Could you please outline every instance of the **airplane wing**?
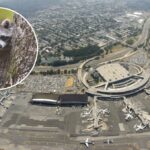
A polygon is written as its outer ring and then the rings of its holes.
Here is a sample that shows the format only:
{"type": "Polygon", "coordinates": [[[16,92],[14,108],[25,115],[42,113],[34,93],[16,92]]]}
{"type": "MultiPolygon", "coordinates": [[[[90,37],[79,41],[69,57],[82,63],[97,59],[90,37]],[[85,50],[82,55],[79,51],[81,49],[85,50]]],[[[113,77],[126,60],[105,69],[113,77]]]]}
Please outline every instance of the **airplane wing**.
{"type": "Polygon", "coordinates": [[[86,147],[89,147],[89,145],[86,141],[85,143],[86,147]]]}
{"type": "Polygon", "coordinates": [[[136,128],[136,131],[139,131],[140,129],[141,128],[136,128]]]}

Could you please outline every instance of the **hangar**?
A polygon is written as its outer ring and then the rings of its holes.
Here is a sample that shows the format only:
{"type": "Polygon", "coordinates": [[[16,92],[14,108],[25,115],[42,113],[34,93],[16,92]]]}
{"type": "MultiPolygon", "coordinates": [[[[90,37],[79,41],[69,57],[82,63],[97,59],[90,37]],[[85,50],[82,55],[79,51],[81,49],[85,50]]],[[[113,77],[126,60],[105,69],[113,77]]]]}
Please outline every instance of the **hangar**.
{"type": "Polygon", "coordinates": [[[59,106],[64,105],[87,105],[88,103],[88,98],[86,94],[62,94],[62,95],[47,93],[35,93],[34,95],[33,93],[32,100],[31,98],[30,103],[34,104],[49,105],[61,105],[59,106]]]}

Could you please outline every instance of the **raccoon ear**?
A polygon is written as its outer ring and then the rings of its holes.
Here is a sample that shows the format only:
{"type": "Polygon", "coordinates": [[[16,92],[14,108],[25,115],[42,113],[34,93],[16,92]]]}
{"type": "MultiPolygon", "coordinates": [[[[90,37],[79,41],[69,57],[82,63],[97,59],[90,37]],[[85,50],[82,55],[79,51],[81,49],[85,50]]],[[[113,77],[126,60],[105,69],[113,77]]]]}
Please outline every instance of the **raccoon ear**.
{"type": "Polygon", "coordinates": [[[10,28],[10,23],[11,25],[10,20],[6,19],[2,21],[1,26],[7,29],[10,28]]]}

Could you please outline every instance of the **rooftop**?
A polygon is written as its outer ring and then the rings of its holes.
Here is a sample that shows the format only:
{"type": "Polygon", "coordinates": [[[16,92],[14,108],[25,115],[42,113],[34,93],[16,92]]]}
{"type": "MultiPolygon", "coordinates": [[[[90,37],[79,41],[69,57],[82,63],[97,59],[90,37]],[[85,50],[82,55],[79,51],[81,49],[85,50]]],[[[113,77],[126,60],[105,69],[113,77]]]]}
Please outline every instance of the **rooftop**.
{"type": "Polygon", "coordinates": [[[123,66],[118,63],[113,63],[109,64],[103,65],[98,68],[97,69],[97,70],[99,73],[107,82],[119,80],[123,79],[129,76],[129,74],[128,70],[126,70],[123,66]]]}

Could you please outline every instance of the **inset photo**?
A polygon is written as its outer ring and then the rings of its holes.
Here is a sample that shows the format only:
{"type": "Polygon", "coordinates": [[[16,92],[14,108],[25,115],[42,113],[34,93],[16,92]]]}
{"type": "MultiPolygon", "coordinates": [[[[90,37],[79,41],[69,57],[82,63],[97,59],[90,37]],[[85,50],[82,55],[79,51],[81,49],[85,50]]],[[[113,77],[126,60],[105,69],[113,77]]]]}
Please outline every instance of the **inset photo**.
{"type": "Polygon", "coordinates": [[[23,81],[30,73],[35,65],[38,53],[38,43],[36,35],[31,25],[30,24],[23,16],[16,12],[12,10],[5,8],[1,8],[0,6],[0,90],[6,89],[16,85],[23,81]]]}

